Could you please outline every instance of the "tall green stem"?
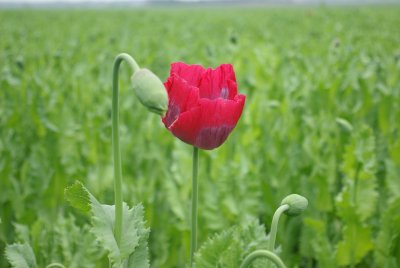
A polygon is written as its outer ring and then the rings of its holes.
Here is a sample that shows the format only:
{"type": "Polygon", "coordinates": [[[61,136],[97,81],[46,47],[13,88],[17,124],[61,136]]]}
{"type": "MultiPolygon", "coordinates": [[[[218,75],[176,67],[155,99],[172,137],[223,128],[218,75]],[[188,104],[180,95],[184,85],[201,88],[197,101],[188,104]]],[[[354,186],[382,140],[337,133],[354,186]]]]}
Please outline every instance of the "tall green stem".
{"type": "Polygon", "coordinates": [[[135,60],[129,55],[125,53],[121,53],[116,57],[114,61],[113,72],[113,83],[112,106],[112,143],[113,151],[114,169],[114,173],[115,209],[115,222],[114,233],[117,244],[120,245],[121,237],[122,233],[122,219],[123,215],[122,212],[123,203],[122,188],[122,175],[121,160],[119,140],[119,131],[118,127],[119,123],[119,110],[118,106],[119,84],[118,82],[119,70],[122,61],[126,61],[131,68],[134,73],[139,70],[139,67],[135,60]]]}
{"type": "Polygon", "coordinates": [[[190,259],[190,263],[192,267],[194,260],[194,254],[197,248],[197,216],[198,194],[198,149],[197,147],[193,147],[193,164],[192,185],[192,191],[191,222],[191,240],[190,259]]]}
{"type": "Polygon", "coordinates": [[[286,268],[285,264],[283,262],[277,255],[272,252],[268,250],[257,250],[248,255],[242,263],[240,267],[241,268],[246,268],[256,259],[262,257],[268,258],[271,261],[279,268],[286,268]]]}

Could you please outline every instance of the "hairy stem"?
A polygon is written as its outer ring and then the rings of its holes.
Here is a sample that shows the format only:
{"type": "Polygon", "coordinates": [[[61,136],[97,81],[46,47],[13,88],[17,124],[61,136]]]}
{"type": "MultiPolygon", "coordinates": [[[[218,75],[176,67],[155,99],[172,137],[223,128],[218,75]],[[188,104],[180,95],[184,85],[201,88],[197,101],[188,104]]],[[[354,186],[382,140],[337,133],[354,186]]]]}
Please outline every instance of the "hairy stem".
{"type": "MultiPolygon", "coordinates": [[[[278,226],[279,220],[282,213],[289,209],[289,205],[285,204],[286,205],[281,205],[275,212],[273,216],[269,238],[269,242],[268,249],[272,252],[274,252],[278,226]]],[[[270,265],[267,266],[270,267],[270,265]]]]}
{"type": "Polygon", "coordinates": [[[192,185],[192,195],[191,216],[191,239],[190,258],[190,262],[191,266],[193,266],[194,258],[194,254],[197,248],[197,216],[198,194],[198,149],[197,147],[193,147],[193,164],[192,185]]]}
{"type": "Polygon", "coordinates": [[[271,229],[269,239],[269,250],[273,252],[274,252],[276,238],[278,225],[280,216],[282,215],[282,213],[289,209],[289,205],[285,204],[286,205],[281,205],[275,212],[273,216],[271,227],[271,229]]]}
{"type": "Polygon", "coordinates": [[[118,127],[119,123],[119,109],[118,107],[119,83],[118,79],[120,66],[123,60],[128,63],[134,73],[139,70],[139,67],[135,60],[129,55],[125,53],[121,53],[116,57],[114,61],[113,72],[113,83],[112,106],[112,143],[113,151],[114,169],[114,173],[115,209],[115,222],[114,233],[117,244],[120,245],[122,232],[122,209],[123,205],[122,188],[122,175],[121,160],[119,138],[119,131],[118,127]]]}
{"type": "Polygon", "coordinates": [[[250,265],[255,259],[263,257],[268,259],[272,262],[279,268],[286,268],[285,264],[283,262],[277,255],[272,252],[268,250],[256,250],[248,255],[244,260],[241,265],[240,268],[246,268],[250,266],[250,265]]]}

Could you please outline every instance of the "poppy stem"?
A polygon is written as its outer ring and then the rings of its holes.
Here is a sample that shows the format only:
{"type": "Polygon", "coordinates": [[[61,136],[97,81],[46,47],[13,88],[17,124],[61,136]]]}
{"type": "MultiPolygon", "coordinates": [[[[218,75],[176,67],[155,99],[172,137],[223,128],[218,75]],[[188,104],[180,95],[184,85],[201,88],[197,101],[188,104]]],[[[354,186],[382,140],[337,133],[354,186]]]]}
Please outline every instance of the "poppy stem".
{"type": "Polygon", "coordinates": [[[264,257],[270,260],[266,267],[271,267],[271,262],[275,264],[279,268],[287,268],[283,262],[279,257],[279,256],[274,253],[275,243],[278,225],[279,219],[282,214],[291,207],[287,204],[283,204],[276,210],[273,216],[269,238],[268,250],[256,250],[251,253],[245,258],[240,267],[241,268],[245,268],[249,267],[252,262],[257,258],[264,257]]]}
{"type": "Polygon", "coordinates": [[[119,110],[118,106],[119,82],[118,84],[119,69],[122,61],[126,61],[134,73],[139,70],[139,67],[135,60],[129,55],[125,53],[121,53],[116,57],[114,61],[113,72],[113,82],[112,105],[112,142],[113,152],[114,170],[114,174],[115,210],[115,221],[114,234],[116,241],[119,247],[121,242],[123,213],[122,212],[123,205],[122,186],[122,176],[121,159],[119,137],[119,131],[118,127],[119,123],[119,110]]]}
{"type": "Polygon", "coordinates": [[[279,268],[286,268],[286,267],[282,260],[274,253],[268,250],[255,250],[246,257],[242,263],[240,267],[241,268],[245,268],[249,267],[252,262],[256,259],[262,257],[264,257],[268,259],[272,262],[279,268]]]}
{"type": "Polygon", "coordinates": [[[52,263],[48,265],[47,264],[46,268],[57,267],[61,268],[65,268],[65,266],[63,264],[59,263],[52,263]]]}
{"type": "MultiPolygon", "coordinates": [[[[289,209],[289,205],[288,204],[284,204],[279,207],[278,208],[274,213],[271,225],[271,229],[269,237],[269,247],[268,245],[269,251],[274,252],[278,226],[280,216],[287,210],[289,209]]],[[[270,265],[267,266],[270,267],[270,265]]]]}
{"type": "Polygon", "coordinates": [[[192,184],[192,192],[191,223],[191,238],[190,259],[190,263],[191,267],[193,266],[194,258],[194,254],[197,249],[197,219],[198,191],[198,149],[197,147],[193,147],[193,163],[192,184]]]}

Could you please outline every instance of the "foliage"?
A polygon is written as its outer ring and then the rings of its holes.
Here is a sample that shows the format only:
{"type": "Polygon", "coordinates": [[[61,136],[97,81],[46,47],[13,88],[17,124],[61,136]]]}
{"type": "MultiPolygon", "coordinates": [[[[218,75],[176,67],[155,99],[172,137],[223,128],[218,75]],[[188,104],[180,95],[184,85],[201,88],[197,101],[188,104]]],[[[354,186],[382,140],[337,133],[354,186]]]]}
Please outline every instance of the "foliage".
{"type": "MultiPolygon", "coordinates": [[[[225,241],[228,232],[238,232],[256,217],[268,228],[273,212],[283,198],[290,193],[297,193],[309,198],[309,207],[303,216],[296,218],[282,217],[277,239],[282,248],[280,255],[289,267],[334,267],[350,265],[361,267],[398,267],[400,252],[399,208],[400,204],[400,92],[399,7],[315,7],[297,8],[181,9],[93,10],[0,10],[0,35],[0,267],[8,267],[8,260],[32,262],[34,254],[38,268],[57,261],[71,267],[107,267],[107,257],[97,244],[89,226],[92,219],[72,208],[64,199],[64,188],[79,179],[104,203],[113,204],[113,182],[111,153],[111,83],[113,58],[122,51],[132,54],[141,66],[149,68],[164,80],[168,76],[170,62],[181,61],[215,67],[223,62],[234,65],[240,91],[247,96],[242,118],[224,145],[216,150],[200,153],[199,188],[199,253],[208,256],[205,260],[230,261],[205,253],[205,246],[234,250],[248,241],[225,241]]],[[[191,184],[191,149],[168,133],[157,116],[151,115],[138,103],[129,87],[129,71],[123,64],[121,71],[120,123],[122,159],[124,179],[124,200],[129,204],[143,203],[143,217],[151,231],[148,246],[152,267],[185,267],[189,257],[189,215],[191,184]]],[[[100,205],[98,212],[110,213],[111,207],[100,205]]],[[[128,211],[140,214],[142,210],[136,206],[128,211]]],[[[109,229],[111,218],[101,226],[109,229]]]]}
{"type": "Polygon", "coordinates": [[[90,207],[92,226],[91,230],[102,247],[107,250],[109,258],[113,268],[122,267],[122,264],[127,265],[123,267],[137,267],[144,268],[149,267],[147,239],[148,241],[149,231],[145,226],[143,219],[143,207],[138,205],[130,209],[126,203],[123,203],[123,210],[122,235],[119,245],[114,236],[114,224],[115,206],[106,205],[100,204],[94,196],[90,194],[88,190],[79,182],[75,182],[72,186],[68,187],[65,192],[68,200],[73,206],[86,212],[88,206],[90,207]]]}
{"type": "MultiPolygon", "coordinates": [[[[257,220],[253,220],[244,226],[234,226],[208,239],[198,251],[195,257],[195,267],[200,268],[225,267],[239,267],[246,256],[256,249],[267,249],[267,239],[264,226],[260,225],[257,220]]],[[[267,260],[258,260],[254,262],[254,267],[265,267],[267,260]]]]}
{"type": "Polygon", "coordinates": [[[87,224],[82,228],[78,227],[75,219],[71,216],[64,218],[61,214],[53,224],[49,224],[47,220],[38,220],[31,226],[16,224],[14,226],[16,236],[15,243],[7,246],[5,252],[5,256],[12,265],[17,268],[26,268],[45,267],[52,263],[63,263],[65,267],[96,267],[96,263],[100,261],[102,256],[102,251],[97,245],[94,236],[90,233],[87,224]]]}
{"type": "Polygon", "coordinates": [[[5,253],[8,260],[13,267],[20,268],[37,268],[36,259],[32,250],[32,249],[29,244],[23,243],[25,244],[14,244],[7,246],[6,251],[5,253]]]}

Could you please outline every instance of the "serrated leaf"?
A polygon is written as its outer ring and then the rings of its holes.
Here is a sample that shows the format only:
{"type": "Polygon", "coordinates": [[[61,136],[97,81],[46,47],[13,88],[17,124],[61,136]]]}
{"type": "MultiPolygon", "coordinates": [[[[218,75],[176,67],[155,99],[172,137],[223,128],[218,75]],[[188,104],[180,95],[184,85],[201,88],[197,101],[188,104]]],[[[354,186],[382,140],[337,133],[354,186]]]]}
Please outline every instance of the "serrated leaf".
{"type": "Polygon", "coordinates": [[[372,130],[368,126],[364,126],[356,130],[350,143],[346,148],[343,158],[342,171],[344,175],[344,186],[342,190],[336,198],[338,211],[342,218],[347,218],[346,221],[353,216],[357,215],[364,221],[371,217],[375,211],[378,194],[376,189],[377,185],[375,174],[376,170],[376,162],[375,141],[372,130]]]}
{"type": "Polygon", "coordinates": [[[386,185],[387,193],[388,191],[390,197],[389,198],[390,201],[395,200],[400,197],[400,165],[396,165],[392,160],[388,159],[387,159],[385,165],[387,173],[386,176],[386,185]]]}
{"type": "Polygon", "coordinates": [[[114,232],[114,224],[115,206],[106,205],[100,204],[91,194],[90,196],[92,209],[92,231],[103,248],[104,248],[109,252],[108,256],[114,268],[115,267],[119,267],[122,263],[133,255],[128,267],[148,267],[147,252],[147,245],[139,245],[140,242],[144,243],[147,239],[148,234],[148,230],[144,228],[143,213],[143,207],[138,205],[130,209],[126,203],[123,203],[123,210],[122,233],[121,242],[119,247],[115,239],[114,232]],[[139,262],[144,266],[137,266],[139,262]]]}
{"type": "Polygon", "coordinates": [[[376,242],[375,258],[377,267],[400,267],[400,198],[389,204],[380,220],[380,230],[377,237],[376,242]]]}
{"type": "MultiPolygon", "coordinates": [[[[264,226],[260,225],[257,220],[254,220],[243,226],[234,226],[216,235],[203,244],[201,248],[196,252],[195,259],[195,268],[238,267],[244,258],[251,252],[256,249],[267,249],[267,238],[266,238],[264,226]]],[[[264,267],[266,260],[261,259],[254,262],[252,267],[264,267]]]]}
{"type": "Polygon", "coordinates": [[[75,183],[65,189],[64,193],[66,199],[71,205],[73,207],[84,212],[89,212],[91,208],[90,194],[80,181],[76,181],[75,183]]]}
{"type": "Polygon", "coordinates": [[[145,227],[143,216],[143,206],[140,204],[130,209],[127,204],[123,203],[122,237],[119,246],[114,235],[115,210],[115,206],[102,204],[78,181],[65,190],[65,196],[72,206],[81,210],[91,212],[92,226],[91,230],[102,247],[108,252],[108,256],[113,267],[119,267],[123,264],[128,265],[124,267],[135,267],[144,268],[149,267],[149,258],[147,242],[150,230],[145,227]]]}
{"type": "Polygon", "coordinates": [[[23,244],[17,244],[7,245],[5,252],[5,254],[7,259],[14,268],[37,268],[36,259],[32,249],[30,245],[26,243],[23,244]]]}
{"type": "Polygon", "coordinates": [[[135,249],[138,246],[139,240],[138,230],[134,224],[135,220],[134,215],[134,209],[129,209],[125,202],[123,205],[123,211],[122,234],[120,246],[118,245],[114,235],[114,224],[115,206],[105,205],[100,204],[99,202],[92,197],[92,225],[93,223],[92,231],[102,246],[109,252],[108,256],[114,267],[119,267],[122,263],[135,249]]]}
{"type": "Polygon", "coordinates": [[[356,204],[356,209],[357,213],[362,221],[366,220],[372,216],[376,209],[376,203],[378,196],[376,180],[359,180],[357,185],[356,192],[356,198],[355,196],[356,204]]]}
{"type": "Polygon", "coordinates": [[[375,142],[373,131],[368,126],[364,126],[359,129],[353,134],[351,142],[346,146],[345,151],[343,158],[342,170],[348,180],[355,180],[357,176],[361,179],[369,179],[373,178],[376,170],[375,142]]]}
{"type": "Polygon", "coordinates": [[[147,242],[149,237],[150,229],[145,227],[145,223],[143,219],[144,215],[143,206],[139,204],[136,208],[135,223],[138,229],[139,241],[139,245],[136,247],[134,252],[129,256],[128,263],[128,267],[132,267],[146,268],[150,267],[149,258],[148,246],[148,242],[147,242]]]}
{"type": "Polygon", "coordinates": [[[222,263],[221,263],[220,259],[222,255],[229,247],[233,242],[233,235],[234,229],[232,228],[221,233],[216,235],[212,238],[208,239],[197,252],[195,256],[195,268],[208,268],[221,267],[222,263]]]}
{"type": "Polygon", "coordinates": [[[15,223],[14,225],[16,236],[18,240],[18,242],[24,243],[28,243],[30,242],[29,235],[29,230],[27,226],[22,224],[15,223]]]}
{"type": "MultiPolygon", "coordinates": [[[[314,257],[319,260],[320,266],[328,268],[336,267],[335,259],[332,254],[333,248],[331,244],[327,235],[327,223],[322,220],[311,218],[305,218],[304,221],[305,229],[302,234],[302,241],[311,241],[310,245],[312,250],[308,257],[314,257]]],[[[303,248],[308,245],[301,245],[303,248]]]]}
{"type": "Polygon", "coordinates": [[[148,245],[147,241],[149,236],[149,229],[145,229],[148,230],[145,232],[140,236],[139,243],[134,252],[129,256],[128,263],[128,267],[132,268],[136,267],[141,268],[146,268],[150,267],[149,258],[148,245]]]}
{"type": "Polygon", "coordinates": [[[366,254],[373,248],[373,244],[371,236],[371,231],[370,227],[366,227],[359,224],[353,223],[348,225],[344,228],[342,241],[338,243],[336,255],[336,259],[339,265],[343,266],[348,265],[353,265],[359,263],[366,254]]]}

